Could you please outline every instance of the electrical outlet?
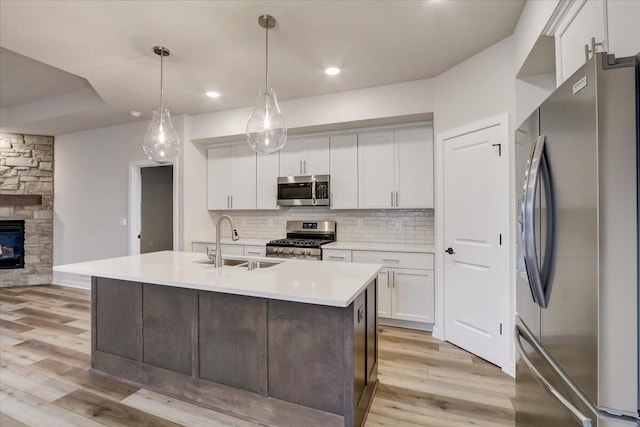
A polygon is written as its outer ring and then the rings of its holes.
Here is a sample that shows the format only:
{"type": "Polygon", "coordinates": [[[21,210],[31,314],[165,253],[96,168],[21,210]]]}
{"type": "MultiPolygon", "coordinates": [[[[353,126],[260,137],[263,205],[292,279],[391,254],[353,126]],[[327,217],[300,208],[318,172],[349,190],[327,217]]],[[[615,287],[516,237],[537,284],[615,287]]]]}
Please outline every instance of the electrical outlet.
{"type": "Polygon", "coordinates": [[[402,228],[403,222],[401,219],[397,219],[399,220],[396,220],[396,227],[398,228],[402,228]]]}
{"type": "Polygon", "coordinates": [[[121,218],[118,218],[118,222],[119,226],[126,227],[127,225],[127,218],[123,217],[119,217],[121,218]]]}
{"type": "Polygon", "coordinates": [[[357,227],[359,228],[363,228],[363,219],[358,219],[357,222],[357,227]]]}

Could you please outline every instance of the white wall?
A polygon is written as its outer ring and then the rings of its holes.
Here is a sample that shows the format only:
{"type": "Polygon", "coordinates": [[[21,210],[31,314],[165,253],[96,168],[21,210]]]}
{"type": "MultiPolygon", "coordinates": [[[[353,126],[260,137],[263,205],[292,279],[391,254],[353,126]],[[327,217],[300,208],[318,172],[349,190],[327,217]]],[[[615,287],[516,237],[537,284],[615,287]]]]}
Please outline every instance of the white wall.
{"type": "MultiPolygon", "coordinates": [[[[279,103],[288,129],[375,119],[433,112],[433,79],[419,80],[370,88],[290,100],[279,103]]],[[[191,117],[190,130],[192,140],[215,138],[245,134],[246,124],[253,107],[243,108],[199,115],[191,117]]]]}
{"type": "Polygon", "coordinates": [[[508,37],[435,78],[434,102],[435,106],[434,117],[434,125],[436,134],[505,112],[510,113],[511,120],[515,110],[515,79],[513,37],[508,37]]]}
{"type": "MultiPolygon", "coordinates": [[[[54,265],[127,255],[128,251],[128,228],[118,225],[118,218],[128,218],[129,161],[146,160],[141,148],[141,141],[147,126],[147,122],[141,122],[57,136],[55,140],[54,211],[54,265]]],[[[179,134],[183,131],[183,119],[176,117],[172,121],[179,134]]]]}

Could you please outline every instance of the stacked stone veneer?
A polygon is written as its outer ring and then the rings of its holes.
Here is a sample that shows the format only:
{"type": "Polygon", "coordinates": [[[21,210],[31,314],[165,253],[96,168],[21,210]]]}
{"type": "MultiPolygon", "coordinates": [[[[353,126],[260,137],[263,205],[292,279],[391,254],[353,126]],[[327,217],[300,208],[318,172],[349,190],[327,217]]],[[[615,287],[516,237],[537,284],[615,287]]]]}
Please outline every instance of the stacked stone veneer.
{"type": "Polygon", "coordinates": [[[42,195],[42,205],[32,206],[0,206],[0,220],[15,219],[25,219],[25,268],[0,270],[0,287],[43,284],[50,284],[52,280],[53,234],[53,180],[54,138],[49,136],[36,136],[0,133],[0,194],[5,195],[19,194],[42,195]]]}

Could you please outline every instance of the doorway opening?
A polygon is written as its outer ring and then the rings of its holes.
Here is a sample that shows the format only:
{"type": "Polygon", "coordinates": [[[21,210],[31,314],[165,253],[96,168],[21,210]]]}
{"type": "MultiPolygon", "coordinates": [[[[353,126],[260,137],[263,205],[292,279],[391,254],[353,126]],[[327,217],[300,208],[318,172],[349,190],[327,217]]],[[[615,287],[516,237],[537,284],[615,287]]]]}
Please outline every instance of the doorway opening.
{"type": "Polygon", "coordinates": [[[178,244],[177,232],[176,185],[176,171],[174,165],[165,165],[144,161],[130,163],[129,233],[129,254],[134,255],[166,250],[177,250],[178,244]]]}

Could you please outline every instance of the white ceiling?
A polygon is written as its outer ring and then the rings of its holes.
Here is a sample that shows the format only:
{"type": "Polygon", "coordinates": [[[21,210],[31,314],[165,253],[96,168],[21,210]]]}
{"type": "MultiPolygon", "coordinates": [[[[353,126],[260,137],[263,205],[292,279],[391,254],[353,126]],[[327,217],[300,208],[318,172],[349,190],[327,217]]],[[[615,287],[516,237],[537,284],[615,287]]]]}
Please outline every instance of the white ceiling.
{"type": "Polygon", "coordinates": [[[159,102],[159,57],[150,51],[154,45],[165,45],[173,52],[165,61],[165,104],[174,115],[202,113],[251,105],[264,80],[264,30],[257,25],[257,16],[267,12],[277,18],[278,26],[269,33],[270,81],[280,100],[290,99],[433,77],[511,34],[523,8],[524,0],[322,1],[40,1],[0,1],[0,105],[4,110],[3,130],[7,131],[53,135],[148,118],[159,102]],[[326,66],[337,66],[343,70],[339,76],[326,76],[323,71],[326,66]],[[61,105],[58,113],[41,113],[48,104],[61,105]],[[219,91],[223,96],[214,100],[205,96],[207,90],[219,91]],[[143,117],[135,120],[127,114],[131,110],[142,111],[143,117]]]}

